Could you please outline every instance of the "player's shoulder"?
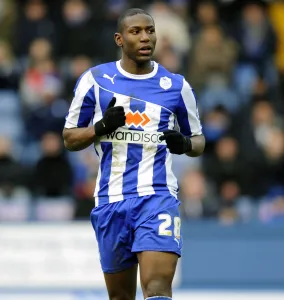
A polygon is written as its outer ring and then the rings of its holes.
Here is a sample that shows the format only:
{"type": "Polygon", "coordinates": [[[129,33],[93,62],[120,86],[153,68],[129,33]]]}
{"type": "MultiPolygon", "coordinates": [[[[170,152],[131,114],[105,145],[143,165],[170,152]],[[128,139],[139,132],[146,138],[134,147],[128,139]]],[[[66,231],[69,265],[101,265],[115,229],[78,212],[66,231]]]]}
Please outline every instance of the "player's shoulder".
{"type": "Polygon", "coordinates": [[[109,62],[97,65],[90,68],[89,70],[92,74],[95,80],[98,77],[103,76],[103,74],[111,74],[116,71],[116,62],[112,61],[114,62],[109,62]]]}
{"type": "Polygon", "coordinates": [[[164,81],[166,85],[167,80],[172,82],[172,86],[177,88],[181,90],[186,82],[188,84],[183,75],[177,73],[173,73],[168,70],[163,66],[160,64],[159,63],[158,73],[157,71],[157,76],[160,77],[161,84],[163,84],[163,80],[164,81]]]}

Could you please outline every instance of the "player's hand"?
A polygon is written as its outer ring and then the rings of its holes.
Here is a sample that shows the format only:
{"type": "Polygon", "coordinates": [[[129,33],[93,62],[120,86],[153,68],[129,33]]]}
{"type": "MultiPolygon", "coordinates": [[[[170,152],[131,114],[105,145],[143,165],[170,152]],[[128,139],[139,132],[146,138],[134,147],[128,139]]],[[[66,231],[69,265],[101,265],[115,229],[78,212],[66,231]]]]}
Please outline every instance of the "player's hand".
{"type": "Polygon", "coordinates": [[[96,136],[102,136],[114,132],[117,128],[122,126],[125,125],[126,116],[125,115],[124,109],[122,106],[118,106],[114,107],[114,106],[116,102],[116,98],[114,96],[108,105],[108,106],[101,120],[95,123],[94,128],[95,126],[95,132],[96,136]]]}
{"type": "Polygon", "coordinates": [[[163,131],[163,136],[159,137],[161,141],[165,140],[167,145],[167,149],[168,147],[170,151],[170,153],[177,154],[183,154],[192,150],[192,144],[190,138],[185,136],[181,133],[177,131],[173,130],[168,130],[164,132],[163,131]]]}

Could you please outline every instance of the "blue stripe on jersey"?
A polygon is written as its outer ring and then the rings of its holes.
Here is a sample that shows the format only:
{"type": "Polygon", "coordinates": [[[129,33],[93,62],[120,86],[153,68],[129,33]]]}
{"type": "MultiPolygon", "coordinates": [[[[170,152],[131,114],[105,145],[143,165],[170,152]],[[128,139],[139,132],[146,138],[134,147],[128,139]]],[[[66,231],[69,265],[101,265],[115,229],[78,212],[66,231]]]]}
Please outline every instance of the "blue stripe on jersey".
{"type": "Polygon", "coordinates": [[[160,114],[160,120],[159,124],[158,131],[165,131],[169,129],[173,129],[174,127],[172,123],[170,127],[169,126],[169,118],[171,114],[169,111],[163,108],[162,107],[160,114]],[[163,126],[162,124],[163,122],[163,126]]]}
{"type": "Polygon", "coordinates": [[[100,160],[100,156],[99,153],[96,148],[94,148],[97,155],[100,160]]]}
{"type": "Polygon", "coordinates": [[[108,106],[114,95],[112,92],[108,91],[105,90],[100,88],[99,91],[99,99],[100,107],[102,112],[102,116],[104,114],[108,106]],[[106,99],[106,101],[102,101],[102,99],[106,99]]]}
{"type": "Polygon", "coordinates": [[[155,156],[153,170],[153,187],[156,193],[157,192],[163,190],[168,190],[166,183],[167,182],[165,162],[167,153],[166,146],[162,145],[158,145],[157,148],[157,152],[155,156]]]}
{"type": "MultiPolygon", "coordinates": [[[[99,201],[99,205],[101,205],[109,203],[109,198],[108,194],[109,190],[109,181],[111,173],[112,157],[112,143],[110,142],[101,142],[101,147],[103,154],[102,153],[100,168],[101,166],[101,176],[99,184],[99,190],[98,195],[99,201]]],[[[105,90],[100,88],[99,93],[99,99],[96,100],[99,102],[102,113],[102,115],[104,114],[107,108],[107,107],[113,96],[113,93],[105,90]],[[102,99],[107,99],[107,101],[102,101],[102,99]]]]}
{"type": "Polygon", "coordinates": [[[111,172],[112,154],[112,143],[108,142],[101,142],[101,148],[103,153],[100,166],[101,170],[101,176],[99,184],[99,193],[98,191],[99,203],[100,205],[109,203],[108,191],[109,189],[109,180],[111,172]],[[103,198],[99,197],[103,196],[103,198]]]}
{"type": "Polygon", "coordinates": [[[84,127],[88,126],[90,122],[94,116],[94,108],[96,104],[96,102],[94,92],[94,86],[92,86],[88,91],[85,96],[83,100],[82,105],[80,111],[80,113],[77,124],[78,127],[84,127]]]}
{"type": "Polygon", "coordinates": [[[185,135],[187,136],[191,136],[192,134],[189,121],[188,116],[187,110],[182,96],[180,94],[181,99],[179,109],[179,113],[177,114],[177,118],[178,124],[180,128],[180,132],[185,135]]]}
{"type": "MultiPolygon", "coordinates": [[[[136,162],[140,162],[142,159],[143,145],[141,144],[128,144],[127,156],[126,167],[125,171],[123,175],[123,190],[122,192],[125,197],[125,192],[129,193],[133,193],[133,197],[138,196],[137,188],[138,180],[138,172],[139,164],[135,163],[136,162]]],[[[133,113],[138,110],[141,114],[145,111],[146,103],[144,102],[140,102],[134,99],[130,99],[130,109],[133,113]]]]}
{"type": "MultiPolygon", "coordinates": [[[[166,161],[167,150],[166,146],[162,145],[158,145],[157,148],[157,152],[154,159],[153,174],[153,187],[155,191],[155,192],[163,190],[168,190],[167,185],[166,187],[167,179],[165,163],[166,161]]],[[[163,131],[165,130],[162,125],[162,124],[169,123],[169,119],[170,115],[169,114],[165,115],[163,112],[164,109],[162,107],[160,115],[160,121],[158,127],[158,131],[163,131]],[[165,116],[167,116],[167,118],[165,121],[165,116]]]]}

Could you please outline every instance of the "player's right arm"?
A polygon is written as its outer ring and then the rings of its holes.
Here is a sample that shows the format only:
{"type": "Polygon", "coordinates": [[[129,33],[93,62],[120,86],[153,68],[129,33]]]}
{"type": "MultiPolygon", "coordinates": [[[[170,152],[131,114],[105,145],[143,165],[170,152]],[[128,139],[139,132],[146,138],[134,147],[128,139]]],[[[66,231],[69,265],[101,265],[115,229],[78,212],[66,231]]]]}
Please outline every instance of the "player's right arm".
{"type": "Polygon", "coordinates": [[[64,146],[70,151],[78,151],[86,148],[91,145],[94,141],[95,137],[95,131],[93,126],[86,128],[64,128],[63,131],[64,146]]]}
{"type": "Polygon", "coordinates": [[[96,104],[94,89],[95,82],[90,71],[86,71],[79,80],[74,90],[75,94],[70,107],[69,112],[66,118],[65,128],[63,130],[63,134],[64,144],[67,149],[71,151],[78,151],[88,147],[93,143],[96,137],[102,136],[110,133],[114,131],[119,127],[124,125],[126,119],[123,107],[119,106],[114,107],[116,100],[113,96],[112,100],[109,103],[103,115],[103,118],[93,125],[89,126],[90,123],[93,118],[96,104]]]}

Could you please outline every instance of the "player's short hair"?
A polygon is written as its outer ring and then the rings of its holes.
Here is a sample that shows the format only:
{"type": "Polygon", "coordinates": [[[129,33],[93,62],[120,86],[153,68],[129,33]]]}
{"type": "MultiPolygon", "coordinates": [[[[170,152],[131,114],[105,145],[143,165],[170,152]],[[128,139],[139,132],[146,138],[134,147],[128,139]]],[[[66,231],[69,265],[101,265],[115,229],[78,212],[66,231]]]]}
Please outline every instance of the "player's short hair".
{"type": "Polygon", "coordinates": [[[122,32],[123,27],[123,23],[125,19],[125,18],[136,15],[141,14],[143,14],[151,17],[152,19],[152,16],[144,10],[139,8],[130,8],[132,9],[128,9],[121,14],[118,19],[117,24],[117,32],[122,32]]]}

